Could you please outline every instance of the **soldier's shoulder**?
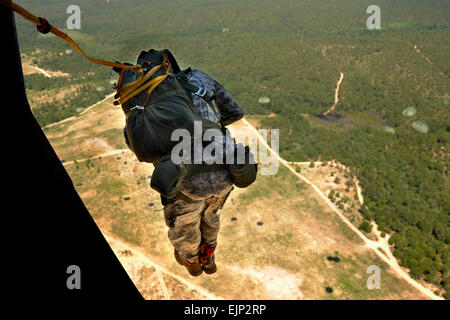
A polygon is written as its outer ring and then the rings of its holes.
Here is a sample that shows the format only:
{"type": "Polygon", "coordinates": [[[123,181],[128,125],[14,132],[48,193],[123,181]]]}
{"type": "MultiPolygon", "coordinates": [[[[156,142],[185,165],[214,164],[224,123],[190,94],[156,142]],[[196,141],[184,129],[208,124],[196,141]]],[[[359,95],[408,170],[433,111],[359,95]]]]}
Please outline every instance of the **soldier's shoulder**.
{"type": "Polygon", "coordinates": [[[188,76],[188,80],[192,81],[195,83],[201,83],[203,86],[208,87],[214,88],[215,86],[215,80],[210,76],[204,72],[198,69],[192,69],[188,76]]]}
{"type": "Polygon", "coordinates": [[[192,69],[190,73],[189,72],[189,76],[196,78],[200,78],[204,79],[213,80],[213,78],[204,72],[199,69],[192,69]]]}

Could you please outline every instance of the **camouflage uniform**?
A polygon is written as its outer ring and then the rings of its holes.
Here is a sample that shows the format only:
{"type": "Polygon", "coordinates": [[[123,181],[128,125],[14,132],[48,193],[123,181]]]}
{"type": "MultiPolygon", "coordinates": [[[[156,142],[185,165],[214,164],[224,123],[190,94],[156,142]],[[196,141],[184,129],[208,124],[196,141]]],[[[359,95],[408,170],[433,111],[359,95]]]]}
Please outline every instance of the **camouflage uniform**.
{"type": "MultiPolygon", "coordinates": [[[[227,170],[212,172],[205,172],[196,174],[182,182],[180,192],[191,198],[195,202],[187,202],[177,197],[172,199],[162,199],[166,224],[169,228],[168,236],[175,249],[184,257],[189,259],[199,255],[199,246],[202,240],[210,247],[215,247],[220,225],[220,215],[219,211],[223,206],[227,198],[233,189],[231,177],[227,170]]],[[[194,68],[187,76],[188,82],[200,88],[204,88],[209,92],[212,88],[216,93],[217,98],[216,105],[218,110],[213,111],[210,105],[202,98],[192,93],[192,100],[197,113],[202,117],[223,125],[227,125],[242,118],[244,114],[242,110],[222,86],[206,74],[194,68]]]]}

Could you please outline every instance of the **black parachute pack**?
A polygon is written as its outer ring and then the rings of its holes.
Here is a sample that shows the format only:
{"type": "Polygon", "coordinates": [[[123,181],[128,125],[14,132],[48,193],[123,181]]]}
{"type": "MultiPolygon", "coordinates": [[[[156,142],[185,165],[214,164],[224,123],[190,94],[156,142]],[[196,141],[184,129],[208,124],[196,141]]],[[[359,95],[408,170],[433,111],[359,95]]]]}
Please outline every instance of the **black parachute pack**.
{"type": "MultiPolygon", "coordinates": [[[[122,97],[127,97],[127,91],[135,90],[133,96],[120,104],[126,116],[126,128],[124,132],[127,143],[137,157],[139,161],[153,163],[155,167],[150,186],[168,199],[177,195],[185,200],[190,201],[186,197],[178,192],[178,188],[184,178],[197,172],[201,172],[231,169],[225,164],[174,164],[170,157],[172,150],[180,141],[171,141],[173,131],[177,129],[185,129],[190,133],[192,147],[194,143],[194,125],[196,121],[201,122],[202,134],[209,129],[217,129],[225,135],[225,129],[215,122],[202,118],[195,110],[188,92],[202,91],[186,82],[185,78],[172,54],[167,50],[158,51],[153,49],[147,51],[142,51],[137,60],[137,64],[142,66],[143,75],[147,78],[135,87],[136,80],[141,79],[138,70],[124,70],[113,68],[120,74],[119,83],[122,97]],[[133,88],[126,88],[133,83],[133,88]],[[149,86],[152,82],[158,84],[149,86]],[[163,77],[163,81],[157,81],[163,77]],[[145,87],[144,91],[139,89],[145,87]]],[[[237,179],[239,186],[248,185],[252,183],[256,177],[256,165],[251,165],[254,176],[247,179],[248,183],[242,183],[242,177],[237,179]]],[[[205,148],[210,142],[202,142],[205,148]]],[[[233,172],[231,173],[234,181],[233,172]]]]}
{"type": "MultiPolygon", "coordinates": [[[[172,132],[176,129],[186,129],[194,138],[194,121],[201,122],[203,132],[208,129],[221,129],[219,125],[209,120],[204,119],[197,114],[190,99],[174,74],[179,73],[179,68],[171,53],[167,50],[158,51],[153,49],[148,51],[142,51],[136,63],[142,66],[145,74],[157,66],[163,64],[164,54],[170,62],[170,72],[167,78],[163,81],[149,94],[147,89],[141,92],[122,104],[122,108],[126,116],[126,129],[131,150],[135,153],[139,161],[153,163],[157,162],[162,157],[169,154],[178,141],[171,141],[172,132]]],[[[134,82],[139,76],[137,70],[124,70],[122,77],[122,85],[134,82]]],[[[165,74],[165,70],[161,67],[148,81],[165,74]]]]}

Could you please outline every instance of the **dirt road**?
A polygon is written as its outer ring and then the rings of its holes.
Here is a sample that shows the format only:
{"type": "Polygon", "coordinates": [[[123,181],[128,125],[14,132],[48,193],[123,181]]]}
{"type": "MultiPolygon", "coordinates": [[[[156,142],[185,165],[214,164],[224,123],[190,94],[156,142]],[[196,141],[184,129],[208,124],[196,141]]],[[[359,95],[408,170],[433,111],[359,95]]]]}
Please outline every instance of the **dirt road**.
{"type": "Polygon", "coordinates": [[[299,173],[291,166],[289,162],[280,157],[267,143],[265,139],[260,134],[244,117],[241,121],[242,121],[247,125],[249,129],[255,133],[258,139],[279,161],[295,175],[311,187],[322,199],[341,219],[344,223],[364,241],[366,247],[372,250],[395,271],[397,275],[406,281],[422,293],[432,299],[438,300],[442,300],[444,299],[436,295],[430,290],[424,287],[419,283],[410,277],[408,273],[401,268],[392,253],[390,246],[388,242],[389,236],[382,238],[375,225],[374,231],[378,238],[377,241],[370,240],[344,216],[330,200],[318,187],[305,177],[299,173]]]}
{"type": "Polygon", "coordinates": [[[115,149],[117,150],[112,150],[102,154],[97,155],[87,158],[79,159],[72,161],[68,161],[63,163],[64,167],[65,165],[74,164],[76,160],[77,164],[78,163],[90,160],[102,158],[118,154],[127,153],[131,151],[127,149],[126,150],[120,149],[115,149]]]}
{"type": "Polygon", "coordinates": [[[322,116],[326,116],[329,113],[334,110],[336,106],[339,101],[339,89],[344,76],[344,72],[343,74],[341,71],[339,80],[337,81],[337,85],[335,90],[335,94],[334,103],[330,109],[324,113],[323,112],[322,116]]]}
{"type": "Polygon", "coordinates": [[[43,127],[43,129],[44,129],[58,125],[74,119],[78,116],[83,114],[85,113],[96,106],[106,101],[111,98],[116,94],[114,93],[108,94],[105,98],[94,104],[90,106],[84,110],[79,114],[75,116],[70,117],[54,123],[48,125],[43,127]]]}

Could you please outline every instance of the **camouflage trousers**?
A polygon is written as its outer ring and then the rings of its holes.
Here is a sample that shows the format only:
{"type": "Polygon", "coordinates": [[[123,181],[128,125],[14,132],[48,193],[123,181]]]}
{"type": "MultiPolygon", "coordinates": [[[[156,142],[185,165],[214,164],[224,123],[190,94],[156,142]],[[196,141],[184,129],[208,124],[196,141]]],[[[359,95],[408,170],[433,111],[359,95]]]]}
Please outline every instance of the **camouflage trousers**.
{"type": "Polygon", "coordinates": [[[220,226],[220,213],[218,212],[223,206],[234,187],[230,175],[228,171],[219,171],[215,172],[207,172],[196,174],[181,183],[180,192],[194,200],[194,202],[188,202],[179,198],[167,199],[164,204],[164,213],[166,225],[169,227],[168,236],[175,249],[183,256],[189,259],[199,255],[199,247],[202,240],[210,247],[216,246],[218,234],[220,226]]]}

